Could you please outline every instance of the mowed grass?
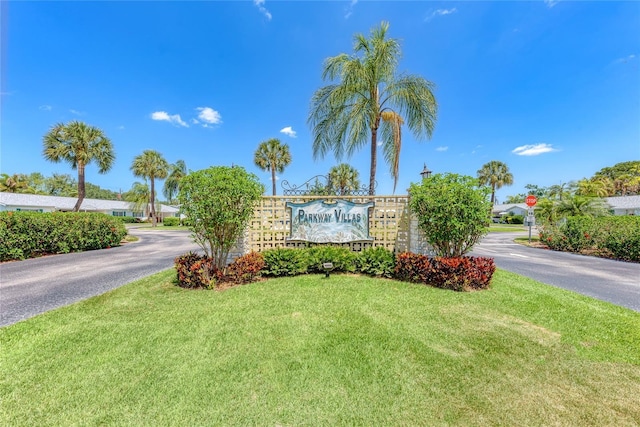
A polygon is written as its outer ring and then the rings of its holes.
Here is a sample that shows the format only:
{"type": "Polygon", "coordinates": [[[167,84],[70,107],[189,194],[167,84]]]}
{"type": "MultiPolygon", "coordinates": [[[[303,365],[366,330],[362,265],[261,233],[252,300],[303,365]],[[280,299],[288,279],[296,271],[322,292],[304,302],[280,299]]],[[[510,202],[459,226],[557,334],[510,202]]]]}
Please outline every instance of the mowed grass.
{"type": "Polygon", "coordinates": [[[640,314],[498,270],[491,291],[457,293],[406,283],[347,275],[315,275],[271,280],[218,292],[182,290],[173,284],[174,272],[169,270],[95,298],[0,329],[0,425],[253,425],[276,426],[311,425],[465,425],[637,425],[640,421],[640,314]]]}

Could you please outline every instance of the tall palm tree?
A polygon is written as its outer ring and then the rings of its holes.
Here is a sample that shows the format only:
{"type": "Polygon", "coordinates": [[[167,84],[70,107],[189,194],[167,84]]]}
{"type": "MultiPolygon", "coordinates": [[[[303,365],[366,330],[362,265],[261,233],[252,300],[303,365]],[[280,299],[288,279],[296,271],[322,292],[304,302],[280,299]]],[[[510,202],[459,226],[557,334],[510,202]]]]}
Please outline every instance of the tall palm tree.
{"type": "Polygon", "coordinates": [[[130,168],[134,175],[135,176],[150,180],[149,202],[150,206],[150,212],[152,219],[152,226],[155,227],[157,223],[155,204],[155,179],[163,179],[167,177],[168,173],[169,165],[162,155],[162,154],[154,150],[145,150],[142,154],[135,157],[130,168]]]}
{"type": "Polygon", "coordinates": [[[172,203],[174,196],[178,194],[180,181],[183,177],[187,175],[187,170],[185,162],[183,160],[179,160],[174,164],[170,165],[168,175],[164,183],[163,192],[169,203],[172,203]]]}
{"type": "Polygon", "coordinates": [[[108,172],[112,167],[115,157],[112,143],[99,128],[91,126],[79,121],[72,121],[67,124],[59,123],[53,126],[43,139],[43,155],[45,159],[56,163],[63,161],[69,163],[73,169],[78,169],[78,200],[73,209],[76,213],[79,210],[85,196],[85,167],[93,161],[98,165],[100,175],[108,172]]]}
{"type": "Polygon", "coordinates": [[[342,196],[348,195],[359,189],[360,185],[359,178],[359,174],[357,170],[348,164],[342,162],[342,164],[332,167],[329,172],[329,180],[330,192],[337,195],[342,196]]]}
{"type": "Polygon", "coordinates": [[[256,151],[254,157],[254,163],[261,169],[265,171],[271,170],[272,182],[272,187],[273,195],[276,196],[276,172],[282,173],[285,167],[291,163],[291,156],[288,144],[283,144],[277,139],[274,138],[261,142],[256,151]]]}
{"type": "Polygon", "coordinates": [[[507,165],[505,163],[498,161],[491,161],[483,165],[481,169],[477,171],[477,174],[480,185],[490,185],[492,190],[491,197],[491,205],[495,204],[495,193],[496,189],[499,189],[505,185],[509,185],[513,184],[513,176],[510,172],[507,165]]]}
{"type": "Polygon", "coordinates": [[[318,89],[313,96],[308,122],[313,129],[313,158],[323,158],[330,150],[338,160],[345,154],[349,157],[365,145],[369,135],[371,156],[369,183],[369,194],[374,195],[377,158],[378,132],[383,128],[380,135],[386,159],[394,159],[394,152],[399,152],[399,146],[394,139],[393,128],[401,124],[398,120],[383,120],[383,113],[389,112],[404,120],[411,131],[417,138],[430,138],[434,129],[437,113],[437,104],[432,89],[434,84],[419,76],[406,74],[398,75],[396,70],[401,51],[397,39],[386,39],[389,23],[382,22],[380,26],[371,30],[370,39],[361,34],[355,35],[354,55],[341,54],[327,59],[324,64],[323,79],[339,81],[318,89]],[[385,132],[387,126],[392,129],[385,132]]]}

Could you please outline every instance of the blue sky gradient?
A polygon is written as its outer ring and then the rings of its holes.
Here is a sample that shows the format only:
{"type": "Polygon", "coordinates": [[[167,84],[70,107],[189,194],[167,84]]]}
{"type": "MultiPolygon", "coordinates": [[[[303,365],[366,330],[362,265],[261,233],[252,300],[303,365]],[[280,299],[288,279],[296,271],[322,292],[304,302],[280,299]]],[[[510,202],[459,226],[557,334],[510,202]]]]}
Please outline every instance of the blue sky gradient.
{"type": "MultiPolygon", "coordinates": [[[[192,171],[215,165],[240,165],[257,174],[270,194],[270,175],[253,165],[253,154],[261,141],[275,137],[290,145],[293,162],[278,178],[299,184],[339,163],[331,156],[315,161],[312,156],[311,131],[307,123],[312,93],[326,83],[320,78],[325,58],[352,51],[354,33],[368,33],[383,20],[390,23],[389,36],[401,40],[403,55],[398,71],[418,74],[435,83],[440,112],[432,140],[418,142],[405,127],[397,193],[403,195],[411,182],[417,182],[424,163],[433,171],[474,175],[483,164],[494,159],[506,162],[514,176],[515,184],[498,191],[498,200],[524,191],[525,184],[548,186],[588,177],[603,167],[640,158],[640,2],[597,1],[495,1],[491,2],[369,1],[266,1],[127,2],[121,1],[74,2],[2,2],[2,82],[0,170],[4,173],[77,173],[64,164],[47,163],[42,156],[42,137],[54,124],[78,119],[102,129],[114,144],[117,159],[110,173],[99,175],[94,164],[87,167],[87,181],[112,190],[128,190],[136,179],[129,170],[133,158],[146,149],[158,150],[170,163],[182,159],[192,171]]],[[[369,182],[369,151],[367,146],[346,161],[359,170],[362,183],[369,182]]],[[[392,194],[393,181],[380,154],[377,174],[378,194],[392,194]]]]}

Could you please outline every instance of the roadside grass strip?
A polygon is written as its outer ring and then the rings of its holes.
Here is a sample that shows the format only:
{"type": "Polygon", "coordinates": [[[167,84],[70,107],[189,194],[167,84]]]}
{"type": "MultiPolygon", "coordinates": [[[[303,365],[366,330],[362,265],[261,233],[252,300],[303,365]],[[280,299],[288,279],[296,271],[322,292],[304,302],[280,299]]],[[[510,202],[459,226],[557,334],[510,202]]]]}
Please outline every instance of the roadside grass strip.
{"type": "Polygon", "coordinates": [[[219,292],[183,290],[173,284],[175,272],[170,269],[103,295],[0,329],[0,425],[360,425],[364,426],[429,425],[639,425],[640,415],[640,313],[546,285],[502,270],[496,272],[491,291],[458,293],[408,283],[350,275],[315,275],[272,279],[219,292]]]}

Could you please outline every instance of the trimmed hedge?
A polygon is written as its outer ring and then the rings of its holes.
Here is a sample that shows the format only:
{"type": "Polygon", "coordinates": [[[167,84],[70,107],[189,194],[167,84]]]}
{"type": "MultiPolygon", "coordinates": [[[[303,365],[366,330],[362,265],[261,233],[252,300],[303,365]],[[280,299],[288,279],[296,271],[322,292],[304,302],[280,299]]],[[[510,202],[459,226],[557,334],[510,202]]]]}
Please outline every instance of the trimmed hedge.
{"type": "Polygon", "coordinates": [[[164,226],[179,226],[180,224],[180,218],[176,217],[166,217],[168,218],[164,218],[163,221],[164,226]]]}
{"type": "Polygon", "coordinates": [[[20,212],[0,212],[0,261],[18,260],[50,254],[56,254],[108,248],[119,245],[123,237],[127,234],[123,223],[118,218],[99,213],[76,213],[56,212],[52,213],[20,212]]]}
{"type": "Polygon", "coordinates": [[[322,263],[331,262],[334,266],[333,272],[354,272],[377,277],[385,277],[459,291],[489,289],[492,276],[496,268],[493,259],[480,257],[433,258],[408,252],[395,256],[393,252],[381,247],[370,248],[358,253],[351,252],[348,248],[336,246],[316,246],[302,249],[280,248],[268,250],[261,253],[251,253],[237,259],[226,268],[226,274],[216,269],[211,261],[202,256],[191,253],[179,257],[175,260],[179,286],[187,288],[221,288],[226,283],[240,284],[254,281],[261,275],[274,277],[285,276],[292,276],[309,273],[324,273],[322,263]]]}

